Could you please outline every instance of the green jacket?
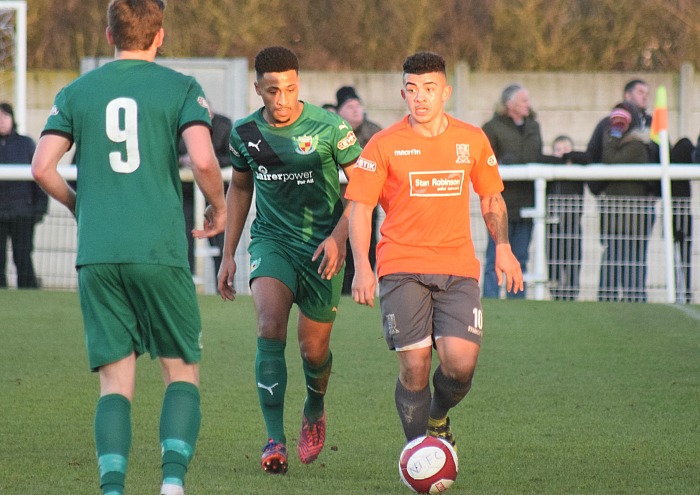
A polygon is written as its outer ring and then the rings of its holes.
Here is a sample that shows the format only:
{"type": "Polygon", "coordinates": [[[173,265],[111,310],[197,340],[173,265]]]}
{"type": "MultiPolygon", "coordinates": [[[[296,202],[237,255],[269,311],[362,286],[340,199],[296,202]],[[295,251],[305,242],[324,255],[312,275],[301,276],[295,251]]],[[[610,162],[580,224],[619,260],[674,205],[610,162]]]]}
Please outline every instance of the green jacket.
{"type": "MultiPolygon", "coordinates": [[[[537,163],[541,161],[542,155],[542,138],[539,124],[535,119],[533,114],[526,118],[522,126],[518,127],[510,117],[504,114],[496,113],[493,118],[484,124],[483,129],[489,140],[500,166],[518,164],[537,163]]],[[[534,183],[530,181],[508,181],[502,194],[507,206],[509,220],[519,220],[521,207],[534,207],[534,183]]]]}
{"type": "MultiPolygon", "coordinates": [[[[631,164],[636,163],[645,164],[650,162],[647,143],[648,137],[642,132],[635,130],[629,130],[620,138],[611,136],[607,131],[603,139],[602,158],[602,163],[611,164],[631,164]]],[[[608,196],[646,196],[650,194],[653,188],[653,183],[649,181],[633,180],[635,181],[609,181],[605,183],[604,190],[608,196]]]]}

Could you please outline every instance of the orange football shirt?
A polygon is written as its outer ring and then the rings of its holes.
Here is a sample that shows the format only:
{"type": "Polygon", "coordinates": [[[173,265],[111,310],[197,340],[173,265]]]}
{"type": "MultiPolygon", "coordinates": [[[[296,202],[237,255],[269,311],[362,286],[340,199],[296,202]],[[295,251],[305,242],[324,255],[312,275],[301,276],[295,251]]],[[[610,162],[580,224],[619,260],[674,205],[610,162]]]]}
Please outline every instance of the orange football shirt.
{"type": "Polygon", "coordinates": [[[479,278],[480,265],[475,253],[470,226],[470,181],[475,192],[480,195],[491,195],[502,191],[504,187],[498,169],[498,164],[487,137],[480,128],[448,116],[448,128],[437,137],[424,137],[411,129],[407,115],[403,120],[375,134],[365,148],[354,166],[354,172],[346,191],[346,199],[374,206],[379,203],[387,215],[380,229],[381,237],[377,247],[377,268],[379,277],[396,272],[443,274],[479,278]]]}

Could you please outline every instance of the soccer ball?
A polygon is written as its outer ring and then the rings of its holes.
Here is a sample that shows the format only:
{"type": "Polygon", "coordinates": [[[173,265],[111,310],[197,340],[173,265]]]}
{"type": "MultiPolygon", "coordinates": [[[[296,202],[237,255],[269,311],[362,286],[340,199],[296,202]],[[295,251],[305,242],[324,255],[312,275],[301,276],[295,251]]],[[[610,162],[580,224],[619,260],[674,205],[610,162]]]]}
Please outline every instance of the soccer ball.
{"type": "Polygon", "coordinates": [[[445,492],[455,481],[458,471],[458,457],[452,446],[443,439],[431,436],[422,436],[411,441],[402,450],[399,461],[399,471],[402,481],[415,492],[423,494],[437,494],[445,492]]]}

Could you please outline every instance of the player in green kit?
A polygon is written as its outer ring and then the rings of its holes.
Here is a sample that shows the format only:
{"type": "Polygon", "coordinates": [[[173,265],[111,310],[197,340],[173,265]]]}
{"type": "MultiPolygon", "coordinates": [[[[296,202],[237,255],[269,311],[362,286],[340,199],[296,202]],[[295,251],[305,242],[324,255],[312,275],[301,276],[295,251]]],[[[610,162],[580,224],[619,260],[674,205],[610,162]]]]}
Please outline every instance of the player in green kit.
{"type": "Polygon", "coordinates": [[[108,7],[107,39],[115,48],[115,60],[78,78],[59,92],[33,158],[32,173],[44,190],[75,214],[78,224],[78,248],[77,261],[79,289],[90,368],[100,374],[100,396],[95,412],[94,433],[102,494],[117,495],[123,494],[131,441],[131,407],[135,385],[136,358],[144,353],[159,357],[166,386],[160,420],[160,440],[162,455],[162,495],[183,495],[186,470],[193,455],[200,425],[199,371],[201,324],[195,289],[188,265],[177,148],[180,134],[192,159],[194,176],[210,205],[203,229],[192,233],[198,237],[210,237],[223,231],[227,219],[222,180],[210,136],[211,125],[206,100],[199,84],[192,78],[153,63],[164,37],[163,20],[164,3],[160,0],[113,0],[108,7]],[[75,143],[79,186],[76,193],[57,172],[58,160],[75,143]]]}
{"type": "Polygon", "coordinates": [[[218,277],[219,292],[224,300],[234,300],[233,280],[236,269],[234,255],[242,234],[255,188],[256,216],[251,228],[250,259],[250,285],[258,319],[258,340],[255,366],[259,400],[267,429],[268,441],[263,450],[262,467],[267,473],[283,473],[287,471],[287,451],[283,420],[287,373],[285,354],[288,321],[293,303],[298,305],[298,337],[308,394],[302,412],[302,425],[297,452],[302,463],[309,464],[317,458],[324,445],[326,425],[324,399],[332,366],[332,355],[329,347],[331,331],[342,288],[349,211],[344,211],[340,197],[339,166],[349,175],[361,149],[349,124],[338,116],[299,99],[299,64],[296,55],[285,47],[268,47],[259,52],[255,59],[255,90],[265,103],[261,109],[234,124],[230,142],[233,170],[232,180],[227,197],[228,216],[222,262],[218,277]]]}

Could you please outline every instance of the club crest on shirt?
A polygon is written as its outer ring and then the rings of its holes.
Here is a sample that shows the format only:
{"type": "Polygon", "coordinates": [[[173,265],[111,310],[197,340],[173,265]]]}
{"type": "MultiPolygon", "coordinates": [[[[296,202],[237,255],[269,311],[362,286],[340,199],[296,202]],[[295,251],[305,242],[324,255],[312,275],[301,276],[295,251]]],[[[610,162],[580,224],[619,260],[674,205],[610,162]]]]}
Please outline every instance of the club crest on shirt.
{"type": "Polygon", "coordinates": [[[456,163],[460,164],[469,163],[470,159],[469,150],[469,144],[456,144],[456,163]]]}
{"type": "Polygon", "coordinates": [[[312,136],[305,135],[293,138],[297,146],[295,150],[298,154],[307,155],[313,153],[316,149],[318,145],[319,137],[318,135],[312,136]]]}
{"type": "Polygon", "coordinates": [[[208,110],[209,110],[209,105],[207,101],[203,96],[199,96],[197,99],[197,103],[202,107],[208,110]]]}

